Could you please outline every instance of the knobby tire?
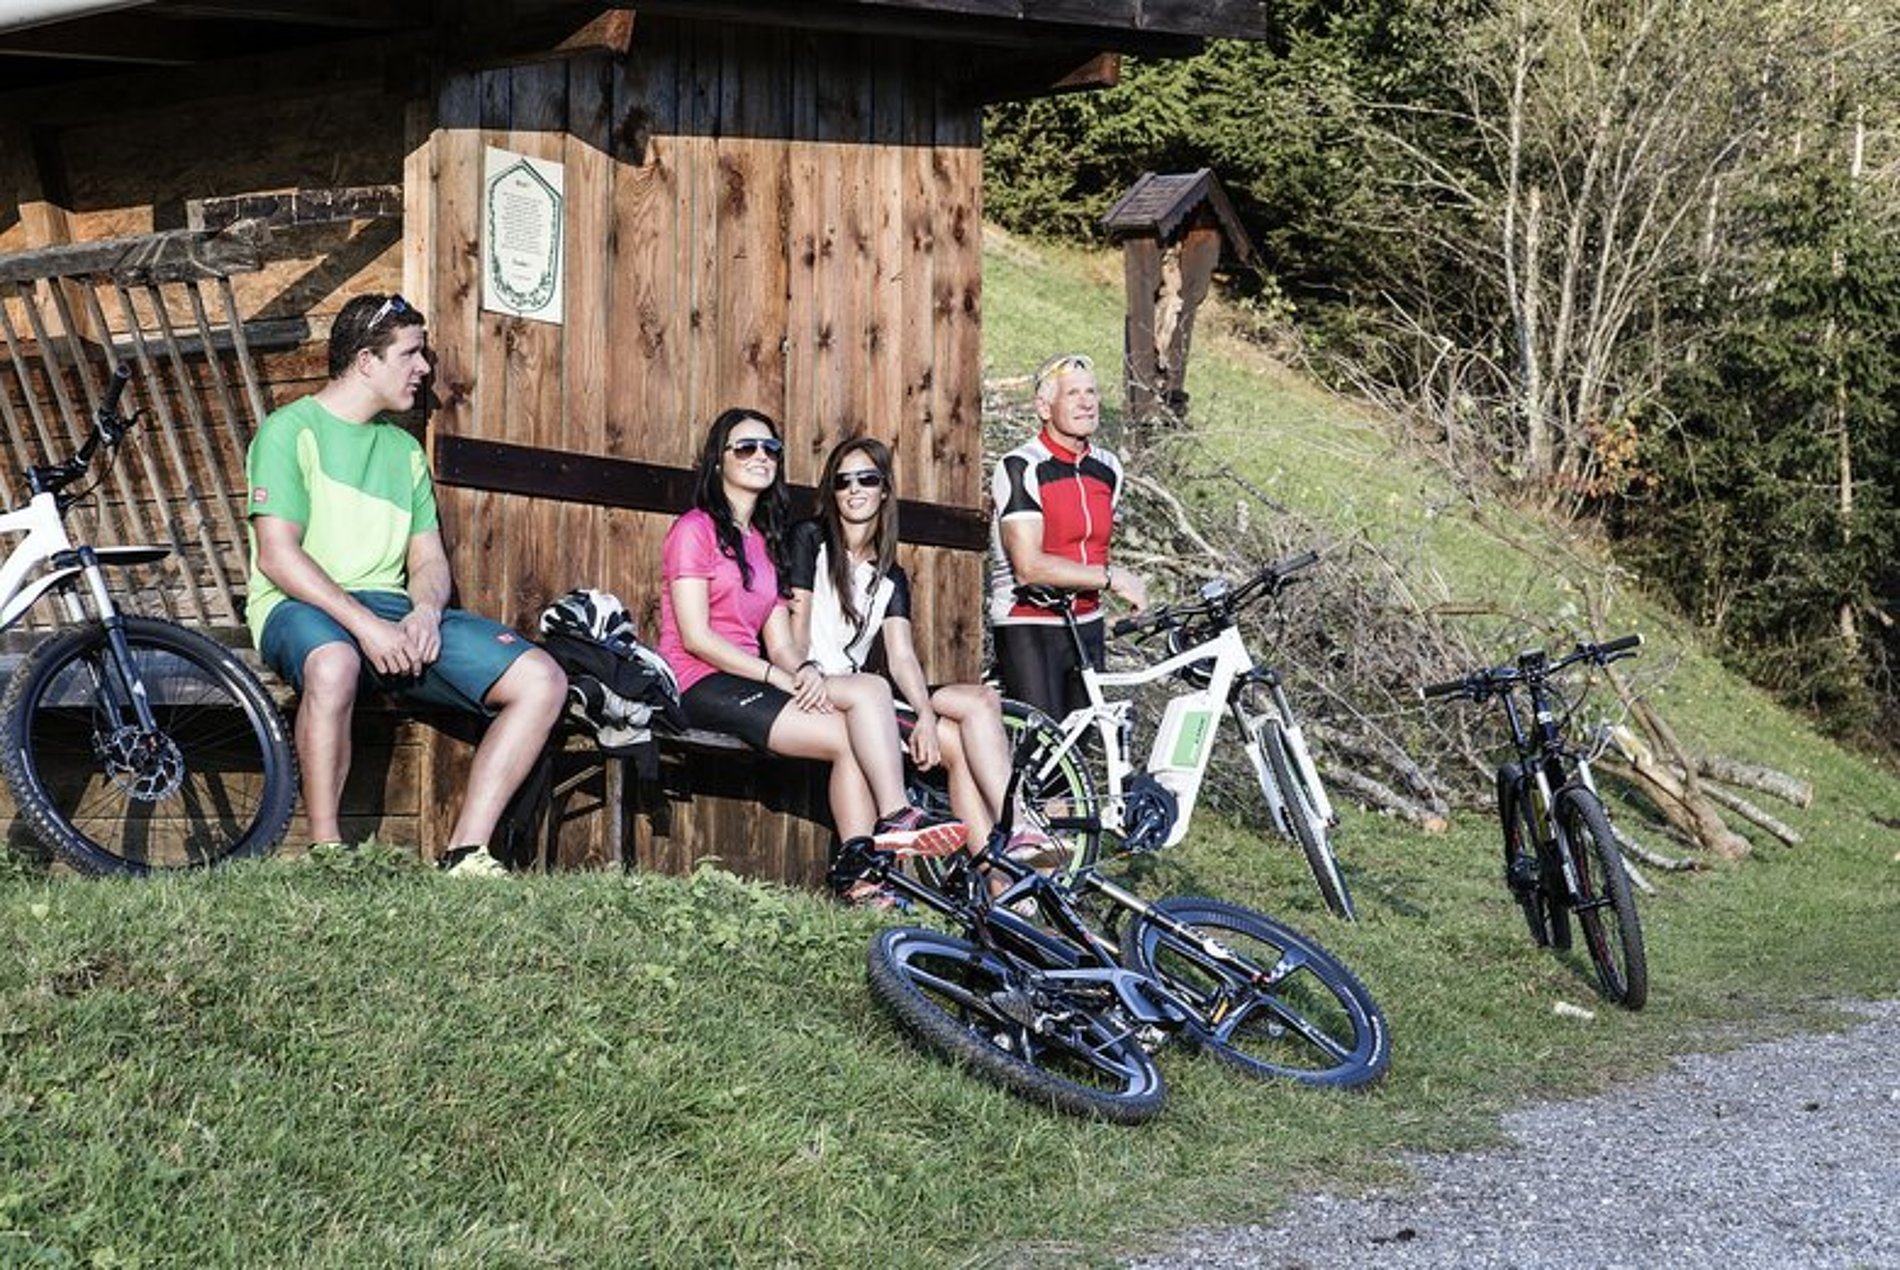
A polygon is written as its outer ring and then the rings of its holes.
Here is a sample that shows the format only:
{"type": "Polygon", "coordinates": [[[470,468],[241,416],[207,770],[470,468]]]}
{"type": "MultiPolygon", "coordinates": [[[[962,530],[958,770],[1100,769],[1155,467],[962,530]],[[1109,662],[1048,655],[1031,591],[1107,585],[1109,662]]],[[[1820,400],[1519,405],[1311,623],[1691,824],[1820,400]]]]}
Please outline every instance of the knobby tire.
{"type": "Polygon", "coordinates": [[[295,757],[283,718],[254,674],[223,645],[165,620],[127,617],[125,635],[159,728],[153,737],[139,733],[103,624],[65,631],[40,643],[15,669],[0,700],[1,768],[21,818],[36,839],[77,870],[89,873],[143,873],[155,868],[189,868],[264,852],[283,839],[298,784],[295,757]]]}
{"type": "Polygon", "coordinates": [[[1286,819],[1285,831],[1300,847],[1324,902],[1334,914],[1350,921],[1356,920],[1352,900],[1332,846],[1332,828],[1318,811],[1317,802],[1301,776],[1301,768],[1290,750],[1290,742],[1279,720],[1267,720],[1260,741],[1266,751],[1269,770],[1280,792],[1286,819]]]}
{"type": "Polygon", "coordinates": [[[867,966],[871,995],[925,1047],[994,1082],[1023,1099],[1073,1115],[1126,1124],[1142,1123],[1158,1114],[1167,1097],[1163,1080],[1152,1059],[1124,1021],[1083,1007],[1032,968],[1012,963],[957,936],[902,926],[881,931],[869,946],[867,966]]]}
{"type": "Polygon", "coordinates": [[[1504,877],[1505,883],[1520,907],[1532,940],[1538,947],[1548,947],[1551,941],[1541,869],[1542,856],[1528,781],[1520,778],[1514,765],[1499,769],[1497,776],[1498,813],[1502,830],[1504,877]]]}
{"type": "Polygon", "coordinates": [[[1343,963],[1311,938],[1255,910],[1207,897],[1171,897],[1155,903],[1155,909],[1213,939],[1239,959],[1239,963],[1211,956],[1142,915],[1123,931],[1124,963],[1154,977],[1215,1021],[1208,1047],[1221,1060],[1256,1078],[1289,1079],[1309,1085],[1350,1088],[1372,1084],[1386,1072],[1390,1061],[1390,1038],[1384,1015],[1367,989],[1343,963]],[[1262,975],[1280,972],[1276,982],[1263,986],[1258,981],[1262,975]]]}
{"type": "Polygon", "coordinates": [[[1601,800],[1587,788],[1573,784],[1558,793],[1558,814],[1574,856],[1580,892],[1576,917],[1605,998],[1632,1010],[1642,1009],[1647,997],[1646,955],[1632,887],[1601,800]]]}

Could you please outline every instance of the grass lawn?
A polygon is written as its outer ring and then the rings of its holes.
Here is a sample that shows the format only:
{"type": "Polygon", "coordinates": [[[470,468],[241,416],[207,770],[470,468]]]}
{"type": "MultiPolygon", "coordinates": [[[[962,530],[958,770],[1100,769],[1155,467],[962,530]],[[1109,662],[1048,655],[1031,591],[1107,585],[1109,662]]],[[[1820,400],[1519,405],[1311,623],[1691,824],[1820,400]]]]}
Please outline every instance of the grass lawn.
{"type": "MultiPolygon", "coordinates": [[[[1338,841],[1363,917],[1350,928],[1323,914],[1295,850],[1208,816],[1181,849],[1143,864],[1143,891],[1214,894],[1270,910],[1313,932],[1354,967],[1386,1008],[1395,1040],[1391,1076],[1376,1090],[1344,1094],[1251,1083],[1182,1050],[1161,1055],[1173,1098],[1158,1122],[1132,1131],[1051,1116],[916,1053],[869,1002],[863,949],[879,918],[736,878],[573,875],[470,885],[447,881],[384,849],[133,882],[78,882],[0,860],[0,1266],[1085,1265],[1188,1222],[1264,1220],[1296,1188],[1361,1186],[1393,1178],[1398,1150],[1463,1148],[1496,1139],[1498,1113],[1527,1099],[1585,1091],[1658,1069],[1671,1054],[1829,1022],[1840,999],[1894,994],[1900,927],[1900,835],[1900,782],[1880,764],[1840,751],[1721,670],[1693,638],[1626,586],[1616,611],[1651,636],[1658,699],[1689,742],[1782,767],[1814,782],[1813,808],[1779,812],[1807,837],[1797,849],[1763,841],[1744,862],[1664,877],[1640,903],[1649,944],[1652,1000],[1640,1015],[1599,1006],[1585,966],[1532,948],[1499,880],[1494,828],[1471,814],[1436,836],[1350,809],[1338,841]]],[[[1446,596],[1511,586],[1560,606],[1591,571],[1589,549],[1508,513],[1469,502],[1360,415],[1209,331],[1189,377],[1207,440],[1287,503],[1349,535],[1413,534],[1429,545],[1446,596]]],[[[993,240],[984,298],[992,375],[1018,378],[1053,348],[1080,347],[1116,362],[1120,267],[1110,258],[993,240]]]]}

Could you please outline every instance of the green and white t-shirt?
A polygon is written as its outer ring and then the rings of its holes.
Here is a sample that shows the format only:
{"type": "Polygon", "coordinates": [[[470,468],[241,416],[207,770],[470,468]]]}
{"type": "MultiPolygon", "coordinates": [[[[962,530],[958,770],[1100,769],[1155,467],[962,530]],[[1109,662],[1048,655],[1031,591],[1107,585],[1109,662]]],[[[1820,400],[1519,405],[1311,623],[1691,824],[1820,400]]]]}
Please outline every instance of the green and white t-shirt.
{"type": "MultiPolygon", "coordinates": [[[[310,395],[267,416],[248,453],[249,514],[278,517],[303,526],[302,547],[344,590],[404,591],[409,538],[438,526],[434,492],[422,446],[407,432],[393,423],[355,424],[336,417],[310,395]]],[[[253,640],[259,643],[268,614],[286,597],[259,569],[253,529],[247,619],[253,640]]]]}

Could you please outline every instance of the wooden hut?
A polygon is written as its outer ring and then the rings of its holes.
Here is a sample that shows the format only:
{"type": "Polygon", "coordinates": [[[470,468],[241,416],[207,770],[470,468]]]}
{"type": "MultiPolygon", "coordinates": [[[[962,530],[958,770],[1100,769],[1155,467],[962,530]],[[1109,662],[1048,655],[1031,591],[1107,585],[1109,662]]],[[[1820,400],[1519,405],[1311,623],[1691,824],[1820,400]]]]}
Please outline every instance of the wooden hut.
{"type": "MultiPolygon", "coordinates": [[[[807,482],[834,441],[868,431],[895,444],[926,660],[940,676],[976,674],[985,531],[981,461],[981,106],[991,101],[1113,83],[1120,54],[1187,55],[1207,36],[1263,36],[1266,7],[1255,0],[804,0],[672,0],[625,10],[553,0],[278,0],[267,6],[200,0],[20,0],[0,11],[0,311],[6,312],[7,465],[15,474],[92,394],[110,347],[140,362],[143,400],[160,409],[159,459],[122,479],[100,506],[101,539],[168,536],[184,550],[178,571],[145,578],[148,604],[211,628],[236,629],[243,599],[242,451],[260,415],[319,384],[328,318],[356,291],[399,289],[426,312],[439,362],[426,421],[461,603],[529,629],[545,602],[575,584],[613,589],[654,630],[661,535],[689,499],[688,477],[705,421],[725,405],[752,404],[786,422],[791,479],[807,482]]],[[[563,770],[556,855],[568,865],[615,860],[674,869],[710,855],[741,871],[809,882],[821,871],[828,835],[808,791],[735,755],[670,764],[659,789],[635,798],[577,754],[563,770]]],[[[466,742],[430,728],[372,728],[360,735],[349,828],[435,849],[462,788],[466,742]]]]}

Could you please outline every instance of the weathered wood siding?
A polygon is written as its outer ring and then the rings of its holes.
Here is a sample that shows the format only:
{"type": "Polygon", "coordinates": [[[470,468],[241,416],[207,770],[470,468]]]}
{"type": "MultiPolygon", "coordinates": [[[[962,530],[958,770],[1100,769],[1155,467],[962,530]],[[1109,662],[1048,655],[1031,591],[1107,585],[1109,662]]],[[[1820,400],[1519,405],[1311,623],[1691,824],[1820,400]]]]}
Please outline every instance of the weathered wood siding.
{"type": "MultiPolygon", "coordinates": [[[[410,208],[430,225],[419,283],[440,354],[433,436],[500,441],[684,468],[694,465],[706,422],[729,404],[758,406],[785,424],[789,479],[810,483],[833,443],[867,431],[893,443],[906,497],[980,507],[980,147],[975,109],[944,105],[928,47],[909,42],[655,20],[640,23],[632,52],[451,76],[442,87],[424,159],[410,162],[410,208]],[[566,310],[562,326],[481,312],[478,214],[483,151],[489,144],[564,164],[567,205],[566,310]]],[[[528,628],[546,601],[574,585],[599,585],[623,596],[649,636],[657,630],[660,544],[673,516],[447,487],[441,494],[462,601],[528,628]]],[[[640,863],[680,866],[703,854],[766,876],[812,877],[826,840],[802,794],[785,813],[760,812],[757,786],[780,783],[774,767],[720,796],[714,792],[634,828],[640,863]]],[[[981,557],[971,552],[911,551],[921,648],[936,677],[971,676],[979,670],[981,557]]],[[[579,828],[563,853],[577,862],[599,853],[599,835],[579,828]]],[[[435,783],[449,802],[459,786],[445,769],[435,783]]]]}

